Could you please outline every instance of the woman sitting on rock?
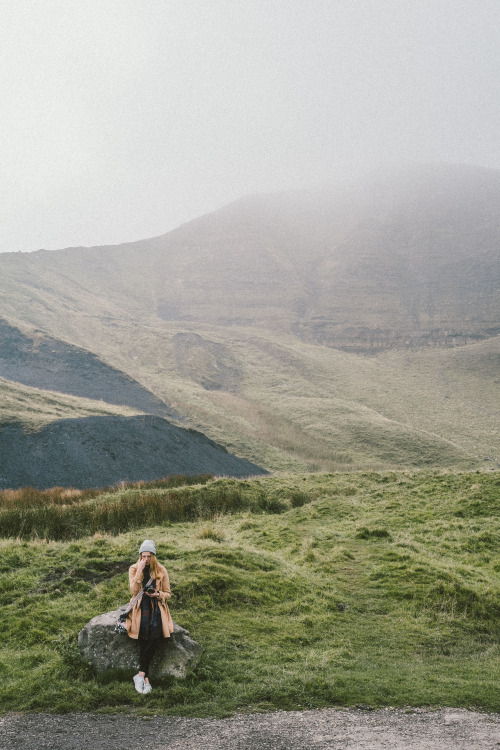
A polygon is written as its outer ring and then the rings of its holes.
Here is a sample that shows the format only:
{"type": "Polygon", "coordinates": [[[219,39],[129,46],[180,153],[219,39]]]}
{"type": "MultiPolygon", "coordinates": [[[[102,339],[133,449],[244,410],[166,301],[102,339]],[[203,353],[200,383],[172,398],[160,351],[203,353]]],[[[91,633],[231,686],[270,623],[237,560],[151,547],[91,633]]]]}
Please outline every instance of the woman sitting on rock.
{"type": "Polygon", "coordinates": [[[129,581],[133,599],[144,587],[145,591],[135,604],[127,620],[127,629],[129,637],[139,640],[140,647],[139,666],[139,673],[133,677],[136,691],[142,694],[149,694],[152,689],[149,679],[149,666],[161,637],[169,637],[175,628],[166,602],[171,597],[171,593],[168,574],[165,568],[157,561],[155,543],[151,540],[145,540],[141,545],[139,551],[139,560],[129,568],[129,581]],[[147,584],[152,579],[149,587],[147,584]]]}

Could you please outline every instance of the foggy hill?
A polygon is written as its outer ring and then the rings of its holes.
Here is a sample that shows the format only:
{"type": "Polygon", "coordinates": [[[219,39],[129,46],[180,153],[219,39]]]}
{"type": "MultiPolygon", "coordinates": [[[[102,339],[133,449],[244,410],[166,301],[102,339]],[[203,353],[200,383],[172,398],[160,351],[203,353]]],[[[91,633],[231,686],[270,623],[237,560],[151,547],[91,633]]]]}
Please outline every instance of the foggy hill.
{"type": "Polygon", "coordinates": [[[40,331],[23,332],[0,318],[0,377],[8,379],[28,386],[55,391],[91,399],[98,399],[110,404],[121,404],[143,412],[171,418],[177,416],[169,407],[152,393],[124,373],[106,364],[94,354],[46,335],[40,331]]]}
{"type": "MultiPolygon", "coordinates": [[[[98,372],[83,352],[89,352],[144,386],[192,426],[235,453],[271,470],[299,471],[376,466],[480,466],[486,456],[499,460],[497,367],[500,341],[498,300],[500,172],[472,167],[442,166],[387,173],[357,188],[254,196],[243,199],[157,238],[117,246],[44,251],[27,254],[0,254],[0,312],[14,329],[38,328],[9,363],[11,377],[20,377],[40,339],[48,373],[55,367],[47,351],[53,338],[79,346],[78,352],[55,347],[72,363],[82,357],[90,374],[98,372]]],[[[136,403],[122,389],[123,381],[116,381],[117,398],[136,403]]],[[[95,383],[102,388],[106,379],[98,376],[95,383]]]]}
{"type": "Polygon", "coordinates": [[[19,423],[4,424],[0,432],[0,489],[28,486],[44,489],[54,486],[82,488],[109,486],[120,481],[150,480],[173,474],[194,475],[204,473],[242,477],[267,473],[253,463],[236,457],[200,433],[178,427],[159,417],[142,415],[133,417],[99,416],[55,421],[36,432],[25,432],[19,423]]]}
{"type": "Polygon", "coordinates": [[[305,340],[351,351],[371,353],[394,347],[461,344],[487,338],[499,333],[500,171],[466,166],[424,166],[377,176],[370,184],[350,189],[255,196],[241,200],[157,238],[117,246],[69,249],[58,251],[0,255],[2,313],[11,321],[22,320],[71,341],[71,331],[91,324],[94,317],[116,325],[139,325],[157,321],[202,322],[222,326],[253,326],[292,333],[305,340]]]}

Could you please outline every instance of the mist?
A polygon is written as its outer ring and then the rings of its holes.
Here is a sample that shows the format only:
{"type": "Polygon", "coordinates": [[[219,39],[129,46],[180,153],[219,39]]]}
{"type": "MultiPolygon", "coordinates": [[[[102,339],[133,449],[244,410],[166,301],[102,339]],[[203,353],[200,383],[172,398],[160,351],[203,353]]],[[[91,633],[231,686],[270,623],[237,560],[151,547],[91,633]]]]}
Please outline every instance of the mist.
{"type": "Polygon", "coordinates": [[[500,7],[497,1],[426,0],[413,4],[382,0],[324,0],[306,1],[222,0],[182,2],[116,0],[77,2],[73,0],[19,0],[14,4],[2,2],[0,89],[2,106],[2,137],[0,143],[0,252],[121,243],[160,234],[248,193],[326,186],[360,179],[383,166],[405,162],[455,162],[500,168],[499,29],[500,7]]]}

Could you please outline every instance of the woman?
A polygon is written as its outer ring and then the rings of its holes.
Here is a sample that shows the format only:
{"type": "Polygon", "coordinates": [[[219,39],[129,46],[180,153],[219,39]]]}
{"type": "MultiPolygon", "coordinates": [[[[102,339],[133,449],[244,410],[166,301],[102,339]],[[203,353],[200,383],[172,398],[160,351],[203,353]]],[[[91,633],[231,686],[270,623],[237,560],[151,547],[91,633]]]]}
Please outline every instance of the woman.
{"type": "Polygon", "coordinates": [[[133,679],[137,692],[144,694],[150,693],[152,689],[148,676],[150,663],[153,657],[161,637],[169,637],[175,628],[166,602],[171,597],[171,593],[168,574],[165,568],[157,561],[155,543],[151,540],[145,540],[141,545],[139,551],[139,560],[129,568],[129,580],[132,599],[145,587],[149,589],[142,594],[134,605],[126,622],[129,637],[139,640],[140,649],[139,664],[139,672],[133,679]],[[146,585],[152,579],[150,586],[146,585]]]}

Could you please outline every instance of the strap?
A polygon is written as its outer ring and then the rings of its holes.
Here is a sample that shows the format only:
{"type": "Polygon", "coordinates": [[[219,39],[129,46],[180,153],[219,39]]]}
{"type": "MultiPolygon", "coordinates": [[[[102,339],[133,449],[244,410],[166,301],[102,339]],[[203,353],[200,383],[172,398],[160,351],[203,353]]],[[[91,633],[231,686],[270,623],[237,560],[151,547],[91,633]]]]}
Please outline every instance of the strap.
{"type": "Polygon", "coordinates": [[[141,590],[134,598],[129,604],[127,609],[125,611],[127,614],[133,608],[135,604],[144,592],[145,588],[152,584],[154,579],[151,576],[149,580],[146,584],[141,590]]]}

